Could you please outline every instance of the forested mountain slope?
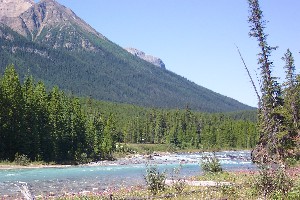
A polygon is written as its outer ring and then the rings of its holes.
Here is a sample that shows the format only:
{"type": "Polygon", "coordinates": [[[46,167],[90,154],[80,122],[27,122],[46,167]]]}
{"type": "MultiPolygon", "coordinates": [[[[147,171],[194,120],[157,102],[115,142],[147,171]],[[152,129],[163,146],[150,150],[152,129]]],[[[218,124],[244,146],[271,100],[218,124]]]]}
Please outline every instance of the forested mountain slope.
{"type": "Polygon", "coordinates": [[[206,112],[221,112],[254,109],[233,99],[226,97],[196,84],[170,71],[155,66],[131,54],[106,38],[91,27],[77,16],[69,9],[52,0],[42,0],[29,8],[18,16],[1,17],[0,34],[0,72],[2,73],[7,65],[13,63],[22,78],[27,74],[31,74],[38,80],[43,80],[49,88],[56,85],[64,90],[80,96],[89,96],[96,99],[108,101],[127,103],[151,107],[174,108],[184,108],[188,105],[191,109],[206,112]]]}
{"type": "Polygon", "coordinates": [[[112,158],[112,152],[132,152],[129,148],[120,148],[119,143],[163,144],[174,150],[191,148],[204,150],[215,149],[235,149],[252,148],[256,143],[258,135],[256,129],[256,123],[252,121],[253,112],[247,110],[248,116],[243,120],[239,119],[246,117],[241,113],[225,113],[217,114],[194,112],[188,108],[184,110],[154,109],[136,106],[98,101],[88,98],[80,99],[67,95],[56,87],[47,92],[44,83],[40,81],[36,84],[32,77],[27,77],[22,84],[13,66],[9,66],[0,78],[0,160],[15,160],[20,155],[26,155],[31,160],[55,161],[61,163],[78,163],[112,158]]]}

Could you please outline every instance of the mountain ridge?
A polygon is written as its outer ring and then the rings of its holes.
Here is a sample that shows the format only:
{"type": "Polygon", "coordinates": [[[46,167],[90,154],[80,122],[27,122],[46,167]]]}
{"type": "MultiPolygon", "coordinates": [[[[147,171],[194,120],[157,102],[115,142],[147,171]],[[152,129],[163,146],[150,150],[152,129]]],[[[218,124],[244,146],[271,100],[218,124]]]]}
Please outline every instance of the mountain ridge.
{"type": "Polygon", "coordinates": [[[163,69],[166,69],[164,62],[159,58],[156,57],[151,55],[145,54],[146,53],[142,51],[135,48],[129,47],[130,48],[125,48],[125,50],[126,50],[130,53],[144,60],[153,64],[154,65],[159,67],[163,69]]]}
{"type": "MultiPolygon", "coordinates": [[[[51,29],[59,28],[60,29],[65,28],[63,27],[69,28],[71,27],[70,31],[76,32],[73,25],[74,24],[78,27],[82,28],[83,30],[102,38],[105,39],[105,37],[99,33],[89,25],[80,18],[71,10],[60,4],[54,0],[43,0],[33,5],[16,17],[8,17],[0,20],[5,24],[11,28],[15,31],[27,38],[33,41],[46,44],[49,38],[54,38],[58,41],[61,35],[55,35],[51,34],[51,29]]],[[[54,48],[58,48],[63,47],[68,49],[70,42],[66,41],[64,43],[59,45],[55,43],[51,45],[54,48]]],[[[85,39],[81,37],[82,41],[80,42],[82,43],[81,47],[84,48],[90,44],[86,44],[85,39]]],[[[74,35],[74,37],[80,37],[80,35],[74,35]]],[[[90,47],[91,50],[93,47],[90,47]]]]}
{"type": "Polygon", "coordinates": [[[32,6],[34,5],[34,1],[32,0],[0,0],[0,21],[3,17],[8,18],[13,17],[17,17],[22,13],[24,12],[32,6]]]}
{"type": "Polygon", "coordinates": [[[17,17],[10,17],[8,21],[2,20],[3,26],[0,26],[0,64],[0,71],[4,71],[6,64],[14,63],[18,71],[24,76],[30,72],[36,79],[45,81],[50,86],[57,85],[63,89],[79,96],[90,96],[96,99],[115,102],[135,104],[150,107],[177,108],[184,108],[188,105],[191,109],[208,112],[220,112],[242,110],[249,110],[253,108],[228,97],[224,96],[198,85],[172,72],[158,67],[131,54],[96,31],[69,9],[52,0],[44,0],[32,6],[17,17]],[[26,26],[20,26],[20,18],[24,22],[26,26]]]}

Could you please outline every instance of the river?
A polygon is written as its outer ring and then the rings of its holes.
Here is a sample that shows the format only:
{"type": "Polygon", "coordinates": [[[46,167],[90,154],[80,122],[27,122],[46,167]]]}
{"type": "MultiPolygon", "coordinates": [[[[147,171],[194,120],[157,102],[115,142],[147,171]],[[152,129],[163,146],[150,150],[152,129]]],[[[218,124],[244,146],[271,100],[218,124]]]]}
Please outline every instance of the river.
{"type": "MultiPolygon", "coordinates": [[[[121,159],[117,161],[96,163],[90,165],[65,167],[59,168],[18,169],[0,170],[0,197],[7,196],[21,196],[19,186],[26,183],[31,192],[35,195],[46,195],[53,194],[58,195],[66,193],[77,193],[83,191],[103,191],[112,188],[116,188],[141,185],[145,185],[144,177],[146,173],[146,165],[154,165],[158,167],[160,171],[166,171],[169,178],[172,176],[174,169],[181,166],[180,176],[188,178],[202,173],[199,163],[204,155],[209,155],[209,153],[183,153],[179,154],[173,154],[155,155],[149,160],[142,156],[138,156],[128,159],[121,159]]],[[[256,168],[250,159],[250,151],[225,151],[223,152],[217,152],[216,155],[219,158],[222,168],[229,171],[240,170],[255,170],[256,168]]]]}

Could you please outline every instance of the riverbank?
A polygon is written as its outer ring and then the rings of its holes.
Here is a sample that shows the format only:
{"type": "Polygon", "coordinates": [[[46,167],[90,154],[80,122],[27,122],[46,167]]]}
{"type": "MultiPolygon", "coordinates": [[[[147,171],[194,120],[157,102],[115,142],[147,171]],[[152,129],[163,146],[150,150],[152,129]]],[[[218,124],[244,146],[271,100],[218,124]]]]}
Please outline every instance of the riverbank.
{"type": "Polygon", "coordinates": [[[154,162],[154,157],[158,157],[162,156],[171,155],[170,153],[166,153],[162,152],[160,153],[156,153],[149,155],[136,154],[128,155],[122,158],[120,158],[113,160],[106,160],[102,161],[92,162],[86,164],[76,165],[63,165],[59,164],[33,163],[35,162],[28,164],[30,165],[23,166],[25,165],[19,165],[12,163],[7,162],[4,164],[0,164],[0,170],[23,169],[30,169],[51,168],[62,168],[78,166],[78,167],[83,166],[114,166],[118,165],[123,166],[121,165],[141,164],[145,164],[149,162],[153,161],[153,164],[162,164],[163,162],[164,161],[158,162],[160,161],[154,162]]]}
{"type": "Polygon", "coordinates": [[[72,165],[52,165],[36,164],[30,164],[26,166],[10,164],[0,164],[0,170],[5,170],[22,169],[32,169],[49,168],[57,168],[72,167],[72,165]]]}
{"type": "MultiPolygon", "coordinates": [[[[222,199],[233,200],[240,199],[251,200],[262,199],[262,197],[255,188],[256,183],[259,173],[251,171],[241,170],[243,171],[225,172],[210,174],[205,174],[187,179],[166,180],[166,189],[155,194],[152,194],[145,185],[117,188],[107,188],[106,190],[100,191],[96,188],[91,191],[87,190],[76,193],[68,193],[58,196],[51,194],[46,197],[48,199],[70,200],[73,199],[81,200],[90,199],[96,200],[109,199],[134,199],[138,200],[157,199],[183,200],[190,199],[222,199]]],[[[289,192],[285,194],[285,199],[300,199],[300,165],[291,168],[288,172],[292,179],[293,185],[289,192]]],[[[281,198],[276,193],[266,199],[281,198]]],[[[36,198],[45,198],[44,196],[36,196],[36,198]]]]}
{"type": "MultiPolygon", "coordinates": [[[[94,166],[122,166],[127,165],[148,164],[152,165],[171,164],[178,163],[183,164],[194,163],[192,164],[199,163],[201,160],[203,155],[210,155],[212,152],[199,152],[194,151],[190,152],[181,152],[177,153],[163,152],[154,152],[150,154],[142,154],[136,153],[127,155],[111,161],[109,160],[100,161],[87,163],[88,164],[76,165],[65,165],[50,163],[52,164],[34,162],[29,164],[25,166],[21,165],[17,165],[13,163],[8,163],[8,162],[0,164],[0,170],[21,169],[28,169],[51,168],[61,168],[87,166],[93,167],[94,166]]],[[[228,156],[232,160],[237,160],[247,162],[251,162],[249,156],[241,155],[235,155],[235,152],[249,152],[246,150],[244,151],[222,151],[225,157],[228,156]]],[[[222,159],[222,157],[219,158],[222,159]]]]}
{"type": "MultiPolygon", "coordinates": [[[[200,176],[196,176],[189,179],[166,180],[167,187],[162,191],[160,191],[156,194],[152,194],[147,187],[126,187],[115,190],[108,190],[99,193],[97,192],[86,191],[75,195],[75,198],[79,200],[88,199],[100,200],[101,199],[134,199],[138,200],[157,199],[183,200],[192,199],[219,199],[234,200],[239,199],[250,200],[263,199],[263,195],[261,195],[256,187],[259,179],[259,173],[255,171],[238,170],[238,171],[225,172],[209,174],[204,174],[200,176]]],[[[298,165],[290,168],[287,172],[293,183],[289,191],[284,194],[277,192],[270,194],[267,199],[289,199],[293,200],[300,199],[300,165],[298,165]]],[[[74,199],[74,196],[67,195],[59,198],[61,200],[65,200],[74,199]]]]}

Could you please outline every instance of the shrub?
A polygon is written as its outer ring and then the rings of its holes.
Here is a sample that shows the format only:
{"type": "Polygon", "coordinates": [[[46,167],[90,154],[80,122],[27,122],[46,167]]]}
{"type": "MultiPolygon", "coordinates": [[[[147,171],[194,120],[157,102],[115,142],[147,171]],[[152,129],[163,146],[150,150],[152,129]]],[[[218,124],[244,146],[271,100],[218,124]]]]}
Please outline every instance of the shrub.
{"type": "Polygon", "coordinates": [[[165,182],[166,178],[166,172],[159,172],[158,168],[153,166],[149,166],[151,167],[147,167],[145,179],[148,189],[149,190],[150,190],[153,195],[154,195],[161,191],[164,191],[166,186],[165,182]]]}
{"type": "Polygon", "coordinates": [[[255,189],[266,198],[271,195],[272,199],[281,199],[285,197],[291,189],[293,185],[291,178],[288,177],[284,169],[280,168],[279,168],[275,170],[269,168],[265,166],[262,166],[260,170],[255,182],[255,189]]]}
{"type": "Polygon", "coordinates": [[[180,177],[180,173],[182,166],[181,164],[178,168],[174,168],[173,171],[172,179],[174,183],[173,186],[173,187],[178,194],[182,193],[186,186],[186,182],[185,179],[180,177]]]}
{"type": "Polygon", "coordinates": [[[86,153],[82,153],[80,154],[76,152],[75,159],[77,164],[85,164],[90,162],[90,160],[87,155],[86,153]]]}
{"type": "Polygon", "coordinates": [[[222,172],[223,170],[220,163],[219,159],[215,156],[215,154],[212,155],[214,156],[206,156],[202,157],[201,166],[202,170],[206,173],[213,173],[222,172]]]}
{"type": "Polygon", "coordinates": [[[19,153],[16,153],[15,155],[14,162],[18,165],[25,166],[29,165],[30,161],[30,159],[26,156],[28,155],[23,154],[19,155],[19,153]]]}

